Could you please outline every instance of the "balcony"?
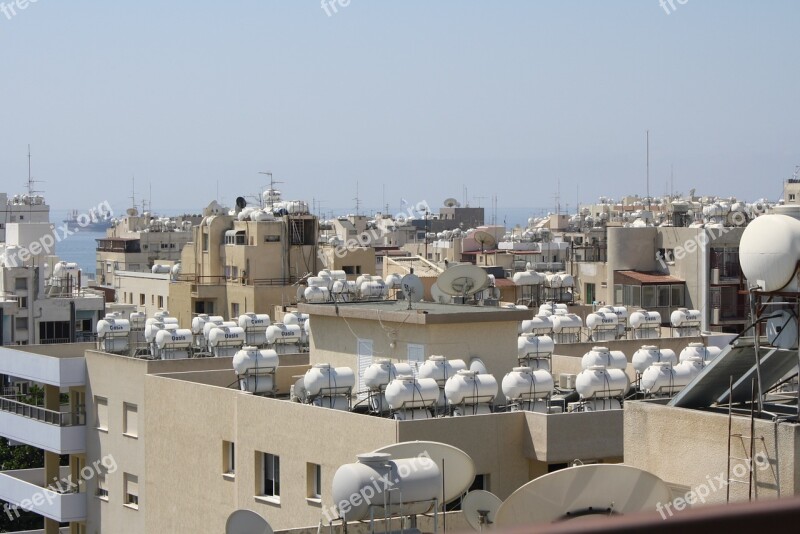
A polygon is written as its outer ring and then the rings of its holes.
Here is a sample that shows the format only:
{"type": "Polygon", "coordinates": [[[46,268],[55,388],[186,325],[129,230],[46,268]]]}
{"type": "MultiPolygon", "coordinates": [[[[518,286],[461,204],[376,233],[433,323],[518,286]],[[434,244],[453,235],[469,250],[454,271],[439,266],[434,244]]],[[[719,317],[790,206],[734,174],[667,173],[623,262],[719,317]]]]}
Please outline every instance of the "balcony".
{"type": "Polygon", "coordinates": [[[84,357],[84,350],[96,348],[93,343],[78,344],[29,346],[22,348],[0,347],[0,374],[11,376],[43,384],[53,385],[62,388],[85,385],[85,378],[86,370],[84,357]]]}
{"type": "Polygon", "coordinates": [[[85,432],[85,413],[68,413],[50,410],[44,408],[23,403],[13,398],[3,397],[0,401],[0,434],[12,441],[31,445],[58,454],[73,454],[85,452],[86,443],[85,432]]]}
{"type": "Polygon", "coordinates": [[[63,491],[56,491],[55,486],[51,489],[45,488],[43,484],[45,475],[43,468],[0,472],[0,500],[28,509],[37,514],[62,523],[77,521],[86,521],[86,493],[78,493],[75,487],[68,488],[68,479],[70,472],[69,467],[61,467],[60,475],[63,491]]]}

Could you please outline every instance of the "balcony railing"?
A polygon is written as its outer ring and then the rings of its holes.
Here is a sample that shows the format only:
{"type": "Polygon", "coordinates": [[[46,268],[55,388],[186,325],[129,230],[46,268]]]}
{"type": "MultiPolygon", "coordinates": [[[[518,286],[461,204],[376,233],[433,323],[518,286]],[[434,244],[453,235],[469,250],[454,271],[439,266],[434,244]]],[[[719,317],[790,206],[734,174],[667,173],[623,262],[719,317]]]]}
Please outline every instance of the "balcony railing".
{"type": "MultiPolygon", "coordinates": [[[[97,334],[88,332],[77,332],[75,338],[75,343],[89,342],[93,342],[97,340],[97,334]]],[[[43,345],[52,344],[66,344],[71,342],[69,338],[52,338],[48,339],[41,339],[39,343],[43,345]]]]}
{"type": "Polygon", "coordinates": [[[85,413],[81,412],[59,412],[28,404],[3,396],[0,400],[0,411],[6,412],[35,420],[41,422],[61,427],[65,427],[85,425],[85,413]]]}

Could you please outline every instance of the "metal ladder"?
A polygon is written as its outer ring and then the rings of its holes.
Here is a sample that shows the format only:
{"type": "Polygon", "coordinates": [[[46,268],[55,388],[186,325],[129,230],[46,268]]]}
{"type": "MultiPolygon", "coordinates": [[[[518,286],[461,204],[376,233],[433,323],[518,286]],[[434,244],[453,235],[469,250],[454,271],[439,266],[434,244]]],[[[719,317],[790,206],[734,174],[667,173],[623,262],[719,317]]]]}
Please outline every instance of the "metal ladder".
{"type": "MultiPolygon", "coordinates": [[[[731,483],[748,484],[748,500],[753,501],[753,483],[754,479],[753,462],[755,442],[754,429],[755,418],[754,417],[756,386],[755,377],[752,382],[750,413],[750,436],[739,433],[732,433],[732,406],[731,399],[732,395],[729,395],[728,410],[728,448],[726,498],[726,502],[730,503],[730,493],[731,483]],[[731,464],[732,460],[740,461],[745,463],[747,467],[747,480],[742,480],[732,477],[731,468],[731,464]],[[731,455],[732,442],[735,437],[739,439],[744,453],[744,457],[736,457],[731,455]],[[745,439],[749,440],[749,452],[745,444],[745,439]]],[[[733,378],[731,375],[730,380],[730,387],[729,391],[732,391],[733,385],[733,378]]],[[[763,437],[759,438],[763,441],[763,437]]]]}

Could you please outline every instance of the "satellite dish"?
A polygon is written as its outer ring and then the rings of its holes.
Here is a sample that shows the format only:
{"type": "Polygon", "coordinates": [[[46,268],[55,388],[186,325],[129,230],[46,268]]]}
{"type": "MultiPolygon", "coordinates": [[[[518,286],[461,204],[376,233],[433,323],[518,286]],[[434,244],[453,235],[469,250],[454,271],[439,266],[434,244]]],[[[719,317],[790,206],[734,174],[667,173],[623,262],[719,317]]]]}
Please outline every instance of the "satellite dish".
{"type": "Polygon", "coordinates": [[[413,274],[408,274],[403,277],[400,284],[406,299],[410,302],[418,302],[422,299],[424,292],[424,285],[418,276],[413,274]]]}
{"type": "Polygon", "coordinates": [[[273,534],[273,530],[267,521],[257,513],[250,510],[236,510],[228,518],[226,522],[225,534],[273,534]]]}
{"type": "Polygon", "coordinates": [[[306,288],[305,286],[298,286],[296,293],[296,298],[298,303],[304,301],[305,297],[304,292],[306,288]]]}
{"type": "Polygon", "coordinates": [[[647,511],[655,511],[658,504],[669,502],[672,498],[670,489],[662,480],[652,474],[633,467],[621,464],[593,464],[563,469],[538,478],[524,485],[513,493],[501,506],[496,515],[496,525],[504,527],[561,521],[589,515],[616,515],[647,511]]]}
{"type": "Polygon", "coordinates": [[[466,520],[471,527],[477,531],[488,530],[495,522],[496,514],[503,502],[498,497],[490,492],[482,490],[476,490],[468,493],[462,501],[462,510],[466,520]]]}
{"type": "Polygon", "coordinates": [[[450,208],[457,207],[459,206],[459,202],[454,198],[447,198],[444,202],[444,206],[450,208]]]}
{"type": "Polygon", "coordinates": [[[393,459],[399,459],[419,457],[428,457],[436,462],[442,471],[444,478],[444,496],[443,503],[449,503],[461,496],[473,483],[475,475],[475,467],[472,458],[465,452],[455,447],[443,443],[427,441],[415,441],[393,444],[376,450],[375,453],[390,453],[393,459]]]}
{"type": "Polygon", "coordinates": [[[431,295],[434,302],[444,304],[450,303],[450,296],[441,290],[437,284],[438,283],[434,283],[431,287],[431,295]]]}
{"type": "Polygon", "coordinates": [[[470,358],[469,366],[469,370],[477,373],[478,374],[489,374],[488,369],[482,359],[477,357],[470,358]]]}
{"type": "Polygon", "coordinates": [[[247,205],[247,203],[244,197],[237,197],[235,203],[236,203],[236,207],[240,209],[244,209],[247,205]]]}
{"type": "Polygon", "coordinates": [[[481,245],[481,249],[482,253],[486,248],[491,249],[497,245],[497,240],[495,236],[485,231],[479,230],[474,232],[473,236],[472,236],[475,241],[481,245]]]}
{"type": "Polygon", "coordinates": [[[472,265],[459,265],[445,270],[438,278],[436,283],[441,291],[452,296],[470,296],[483,290],[489,286],[489,277],[485,270],[479,267],[472,265]]]}

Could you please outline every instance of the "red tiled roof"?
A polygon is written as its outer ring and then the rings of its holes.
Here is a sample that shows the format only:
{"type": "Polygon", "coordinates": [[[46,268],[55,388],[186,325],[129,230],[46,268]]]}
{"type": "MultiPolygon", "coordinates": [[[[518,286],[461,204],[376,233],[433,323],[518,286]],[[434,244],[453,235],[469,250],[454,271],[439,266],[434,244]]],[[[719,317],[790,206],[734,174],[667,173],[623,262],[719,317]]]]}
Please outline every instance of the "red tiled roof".
{"type": "Polygon", "coordinates": [[[654,272],[624,271],[618,271],[618,273],[625,276],[645,284],[657,283],[670,284],[685,283],[685,280],[680,279],[673,276],[654,272]]]}

